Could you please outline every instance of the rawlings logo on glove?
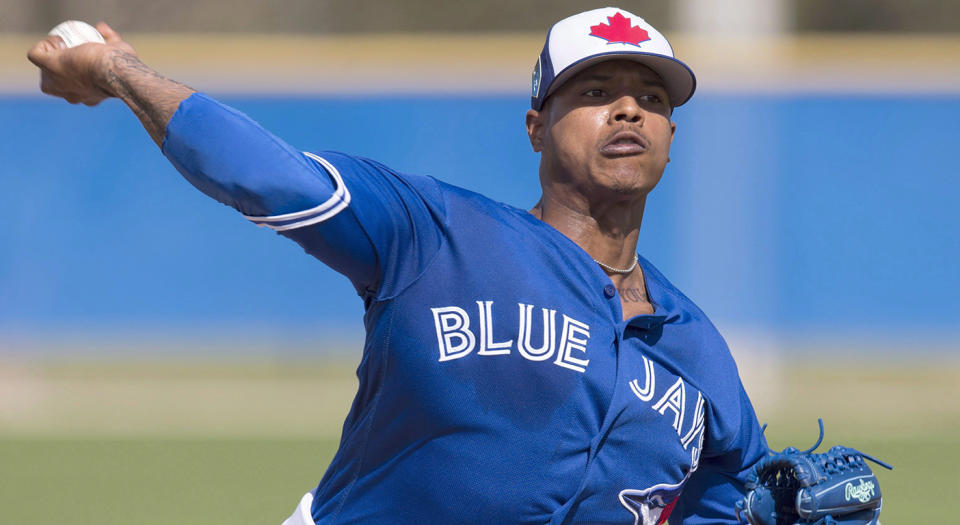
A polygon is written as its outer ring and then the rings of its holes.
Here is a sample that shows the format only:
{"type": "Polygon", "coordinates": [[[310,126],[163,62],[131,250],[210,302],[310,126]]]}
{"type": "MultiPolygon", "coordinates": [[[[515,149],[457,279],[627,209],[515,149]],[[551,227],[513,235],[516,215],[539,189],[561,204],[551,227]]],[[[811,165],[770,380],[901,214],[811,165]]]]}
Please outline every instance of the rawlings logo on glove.
{"type": "Polygon", "coordinates": [[[865,460],[870,460],[892,471],[891,466],[868,455],[848,447],[836,446],[821,455],[812,453],[822,442],[824,431],[822,420],[819,420],[820,435],[815,445],[805,452],[789,447],[778,453],[774,453],[758,462],[748,477],[746,487],[748,491],[745,499],[736,504],[737,519],[751,525],[877,525],[882,503],[882,497],[877,480],[865,460]]]}
{"type": "Polygon", "coordinates": [[[873,482],[869,482],[864,480],[860,480],[860,486],[855,486],[850,483],[847,483],[845,489],[845,495],[848,502],[852,499],[856,499],[863,503],[866,503],[875,497],[875,490],[876,484],[873,482]]]}

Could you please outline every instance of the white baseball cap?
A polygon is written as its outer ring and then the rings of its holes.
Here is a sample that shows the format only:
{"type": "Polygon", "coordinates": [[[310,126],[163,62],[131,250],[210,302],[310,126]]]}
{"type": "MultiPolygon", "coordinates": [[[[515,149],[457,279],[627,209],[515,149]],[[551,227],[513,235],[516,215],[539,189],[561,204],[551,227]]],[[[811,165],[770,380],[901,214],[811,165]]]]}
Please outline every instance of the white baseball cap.
{"type": "Polygon", "coordinates": [[[623,9],[607,7],[585,12],[563,19],[552,26],[533,72],[531,105],[533,109],[540,110],[545,99],[567,80],[577,73],[599,62],[614,59],[631,60],[647,66],[662,78],[672,106],[677,107],[689,100],[695,90],[696,80],[692,70],[685,64],[674,57],[673,49],[663,35],[641,18],[623,9]]]}

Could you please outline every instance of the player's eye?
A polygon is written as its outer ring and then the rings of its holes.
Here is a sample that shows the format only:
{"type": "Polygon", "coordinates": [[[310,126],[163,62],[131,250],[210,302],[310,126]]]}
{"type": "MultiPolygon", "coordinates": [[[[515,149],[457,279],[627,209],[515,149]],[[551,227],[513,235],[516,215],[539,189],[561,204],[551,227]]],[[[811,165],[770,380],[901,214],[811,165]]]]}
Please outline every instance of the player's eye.
{"type": "Polygon", "coordinates": [[[605,95],[605,93],[602,89],[596,88],[594,89],[590,89],[584,92],[584,95],[590,97],[600,97],[605,95]]]}
{"type": "Polygon", "coordinates": [[[659,104],[663,101],[660,96],[656,94],[646,94],[639,97],[640,101],[648,103],[659,104]]]}

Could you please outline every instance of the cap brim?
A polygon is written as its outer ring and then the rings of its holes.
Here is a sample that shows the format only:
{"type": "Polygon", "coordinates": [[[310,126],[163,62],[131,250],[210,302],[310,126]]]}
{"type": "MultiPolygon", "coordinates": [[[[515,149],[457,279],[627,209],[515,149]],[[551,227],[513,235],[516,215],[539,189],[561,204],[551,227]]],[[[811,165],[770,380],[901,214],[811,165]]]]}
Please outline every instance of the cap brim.
{"type": "Polygon", "coordinates": [[[572,64],[562,71],[552,82],[544,100],[575,74],[594,65],[605,61],[619,59],[634,61],[648,67],[660,76],[663,81],[672,107],[681,106],[691,98],[696,88],[696,78],[691,69],[684,63],[674,58],[659,54],[639,52],[629,52],[620,51],[593,55],[572,64]]]}

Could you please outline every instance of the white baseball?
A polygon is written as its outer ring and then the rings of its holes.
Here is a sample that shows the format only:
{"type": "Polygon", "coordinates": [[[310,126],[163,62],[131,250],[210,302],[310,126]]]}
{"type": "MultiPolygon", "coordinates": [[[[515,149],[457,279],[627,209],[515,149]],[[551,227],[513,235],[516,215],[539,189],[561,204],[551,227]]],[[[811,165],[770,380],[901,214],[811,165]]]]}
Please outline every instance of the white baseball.
{"type": "Polygon", "coordinates": [[[77,46],[86,43],[105,43],[103,36],[92,26],[82,21],[70,20],[59,24],[50,31],[48,35],[61,37],[68,48],[77,46]]]}

